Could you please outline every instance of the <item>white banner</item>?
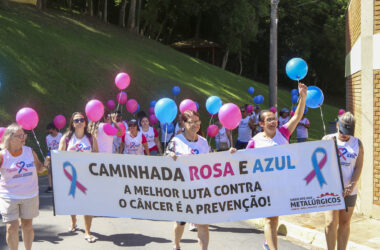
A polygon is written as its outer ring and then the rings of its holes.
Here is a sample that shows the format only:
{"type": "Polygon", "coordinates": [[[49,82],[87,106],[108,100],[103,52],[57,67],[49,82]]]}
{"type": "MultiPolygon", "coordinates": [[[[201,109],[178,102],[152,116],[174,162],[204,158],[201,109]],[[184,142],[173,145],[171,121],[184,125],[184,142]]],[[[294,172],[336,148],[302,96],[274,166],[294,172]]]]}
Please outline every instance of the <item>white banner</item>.
{"type": "Polygon", "coordinates": [[[60,215],[86,215],[178,221],[182,221],[205,224],[300,213],[304,213],[345,208],[342,193],[343,192],[334,142],[330,140],[294,144],[263,148],[242,150],[235,153],[223,152],[178,157],[177,161],[173,161],[170,157],[68,152],[53,151],[52,155],[55,214],[60,215]]]}

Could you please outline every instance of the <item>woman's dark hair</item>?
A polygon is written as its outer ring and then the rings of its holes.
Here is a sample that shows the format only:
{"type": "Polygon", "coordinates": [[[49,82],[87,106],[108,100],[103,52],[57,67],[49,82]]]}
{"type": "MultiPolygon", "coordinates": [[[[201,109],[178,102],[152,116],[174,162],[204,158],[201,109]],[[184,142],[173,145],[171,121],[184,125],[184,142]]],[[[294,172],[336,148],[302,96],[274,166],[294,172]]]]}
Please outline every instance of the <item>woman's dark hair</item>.
{"type": "Polygon", "coordinates": [[[91,138],[92,136],[88,131],[88,120],[86,116],[83,113],[79,112],[74,112],[71,117],[69,123],[69,125],[66,132],[67,136],[67,138],[71,138],[74,133],[75,133],[75,129],[73,125],[75,115],[81,115],[83,116],[85,120],[85,124],[84,133],[88,138],[91,138]]]}
{"type": "Polygon", "coordinates": [[[137,119],[140,120],[144,117],[146,117],[147,116],[145,112],[142,110],[138,112],[137,115],[137,119]]]}
{"type": "Polygon", "coordinates": [[[187,110],[181,114],[180,119],[183,122],[187,122],[191,117],[192,116],[194,115],[198,117],[199,119],[200,117],[200,116],[198,112],[191,110],[187,110]]]}
{"type": "Polygon", "coordinates": [[[262,110],[259,115],[259,120],[260,122],[264,122],[264,116],[263,115],[268,112],[273,113],[272,111],[268,110],[262,110]]]}
{"type": "Polygon", "coordinates": [[[48,124],[46,128],[48,130],[53,129],[57,131],[58,131],[58,130],[54,124],[53,122],[52,122],[48,124]]]}

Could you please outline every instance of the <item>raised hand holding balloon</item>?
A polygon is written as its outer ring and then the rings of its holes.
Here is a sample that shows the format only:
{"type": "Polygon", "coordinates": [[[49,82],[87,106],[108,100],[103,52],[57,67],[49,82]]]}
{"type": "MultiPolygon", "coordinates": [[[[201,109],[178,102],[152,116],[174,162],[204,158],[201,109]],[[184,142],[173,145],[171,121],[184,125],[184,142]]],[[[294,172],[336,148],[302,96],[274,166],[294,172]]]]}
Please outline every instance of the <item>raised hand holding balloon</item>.
{"type": "Polygon", "coordinates": [[[28,130],[32,130],[35,140],[39,148],[41,155],[45,161],[44,153],[43,155],[43,153],[39,142],[35,134],[34,130],[38,124],[39,120],[39,118],[37,112],[33,109],[29,107],[27,107],[20,109],[16,114],[16,121],[23,129],[28,130]]]}

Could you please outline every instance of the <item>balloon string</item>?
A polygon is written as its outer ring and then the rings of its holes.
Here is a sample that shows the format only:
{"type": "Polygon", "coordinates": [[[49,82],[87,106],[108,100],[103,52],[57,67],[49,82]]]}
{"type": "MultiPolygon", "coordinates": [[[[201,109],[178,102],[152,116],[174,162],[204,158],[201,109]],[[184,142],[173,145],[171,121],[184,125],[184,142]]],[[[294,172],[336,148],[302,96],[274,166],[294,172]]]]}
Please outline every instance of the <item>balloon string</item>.
{"type": "Polygon", "coordinates": [[[322,110],[322,107],[320,106],[321,117],[323,125],[324,135],[326,135],[326,130],[325,125],[324,118],[322,110]]]}
{"type": "Polygon", "coordinates": [[[39,148],[41,155],[45,162],[45,158],[43,153],[39,142],[35,134],[34,130],[32,130],[34,137],[39,148]]]}
{"type": "Polygon", "coordinates": [[[118,102],[116,110],[118,111],[119,110],[119,106],[121,97],[121,92],[123,91],[120,91],[120,94],[117,102],[118,102]]]}
{"type": "Polygon", "coordinates": [[[165,135],[164,139],[165,137],[164,146],[164,152],[166,148],[167,132],[168,123],[165,128],[165,135]]]}
{"type": "MultiPolygon", "coordinates": [[[[208,138],[209,137],[207,131],[206,132],[207,135],[206,138],[208,140],[208,144],[210,144],[211,138],[212,137],[208,138]]],[[[213,119],[213,115],[211,115],[211,116],[208,127],[210,126],[213,119]]]]}

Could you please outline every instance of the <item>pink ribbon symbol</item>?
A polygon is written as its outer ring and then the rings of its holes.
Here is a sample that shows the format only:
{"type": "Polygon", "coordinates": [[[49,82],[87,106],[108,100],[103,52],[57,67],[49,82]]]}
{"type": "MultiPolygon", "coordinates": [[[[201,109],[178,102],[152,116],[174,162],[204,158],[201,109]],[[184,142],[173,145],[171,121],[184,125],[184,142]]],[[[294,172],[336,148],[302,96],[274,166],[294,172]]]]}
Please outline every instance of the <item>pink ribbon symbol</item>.
{"type": "Polygon", "coordinates": [[[77,152],[84,152],[83,149],[83,144],[76,144],[75,147],[77,152]]]}
{"type": "Polygon", "coordinates": [[[21,173],[22,170],[28,171],[27,168],[24,168],[25,164],[25,162],[21,161],[22,162],[17,162],[16,165],[16,167],[20,168],[19,169],[18,173],[21,173]]]}

